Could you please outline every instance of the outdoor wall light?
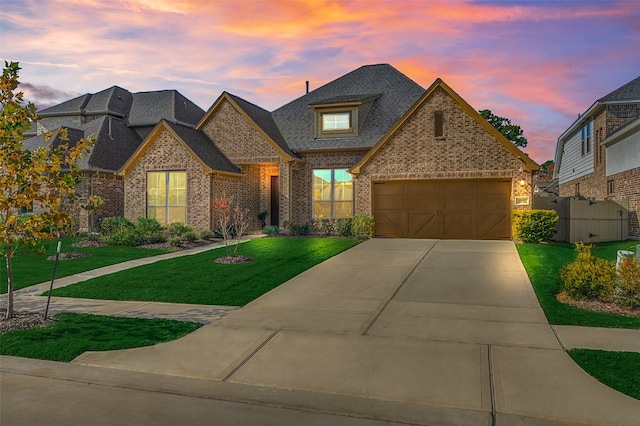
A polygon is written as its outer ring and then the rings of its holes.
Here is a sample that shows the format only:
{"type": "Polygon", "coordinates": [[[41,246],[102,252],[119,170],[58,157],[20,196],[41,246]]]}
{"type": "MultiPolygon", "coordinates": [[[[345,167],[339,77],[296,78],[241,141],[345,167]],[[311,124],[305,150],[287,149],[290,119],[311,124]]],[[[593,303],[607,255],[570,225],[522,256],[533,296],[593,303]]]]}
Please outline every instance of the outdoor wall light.
{"type": "Polygon", "coordinates": [[[524,179],[521,179],[519,182],[520,186],[525,186],[525,182],[526,183],[524,179]]]}

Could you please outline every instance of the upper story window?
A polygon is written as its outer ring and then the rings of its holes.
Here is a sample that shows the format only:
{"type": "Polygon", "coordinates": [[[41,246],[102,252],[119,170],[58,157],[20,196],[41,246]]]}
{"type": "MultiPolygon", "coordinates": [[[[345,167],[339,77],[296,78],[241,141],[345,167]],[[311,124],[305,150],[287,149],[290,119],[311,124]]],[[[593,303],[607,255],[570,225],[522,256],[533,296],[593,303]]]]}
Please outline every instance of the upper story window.
{"type": "Polygon", "coordinates": [[[350,110],[345,112],[333,112],[321,113],[322,119],[322,125],[321,132],[344,131],[350,131],[352,127],[351,122],[351,114],[350,110]]]}
{"type": "Polygon", "coordinates": [[[581,133],[581,152],[583,156],[591,152],[591,124],[587,123],[585,127],[582,128],[581,133]]]}

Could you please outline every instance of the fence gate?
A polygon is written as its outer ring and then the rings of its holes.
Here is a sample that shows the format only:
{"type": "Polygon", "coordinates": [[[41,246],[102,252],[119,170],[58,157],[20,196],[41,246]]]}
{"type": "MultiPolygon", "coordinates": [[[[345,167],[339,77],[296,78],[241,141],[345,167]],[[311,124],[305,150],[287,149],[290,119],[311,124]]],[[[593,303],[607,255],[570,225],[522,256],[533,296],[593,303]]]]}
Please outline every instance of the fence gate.
{"type": "Polygon", "coordinates": [[[533,196],[533,209],[541,209],[554,210],[558,213],[559,219],[557,231],[552,240],[557,241],[593,243],[591,242],[619,241],[628,239],[629,215],[628,208],[629,204],[627,199],[616,201],[611,200],[597,201],[581,199],[573,197],[533,196]]]}

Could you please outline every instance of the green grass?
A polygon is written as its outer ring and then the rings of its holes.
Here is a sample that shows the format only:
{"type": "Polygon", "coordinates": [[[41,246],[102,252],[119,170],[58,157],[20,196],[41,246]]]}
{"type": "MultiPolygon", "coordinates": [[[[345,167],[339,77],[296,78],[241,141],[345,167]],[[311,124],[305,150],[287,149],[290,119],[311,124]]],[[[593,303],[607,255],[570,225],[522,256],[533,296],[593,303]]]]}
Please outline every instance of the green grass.
{"type": "Polygon", "coordinates": [[[640,353],[634,352],[615,352],[584,349],[573,349],[568,351],[571,356],[577,364],[593,377],[606,385],[627,395],[640,400],[640,353]]]}
{"type": "Polygon", "coordinates": [[[238,306],[244,305],[315,265],[357,244],[356,240],[329,238],[262,238],[243,243],[239,246],[238,254],[253,257],[256,262],[241,264],[219,264],[211,261],[226,254],[226,250],[222,248],[190,256],[172,259],[115,273],[54,290],[53,296],[116,300],[128,300],[238,306]]]}
{"type": "MultiPolygon", "coordinates": [[[[518,244],[517,249],[542,307],[550,323],[560,325],[571,325],[618,328],[640,328],[640,318],[634,318],[604,313],[593,312],[563,304],[556,300],[555,295],[562,290],[558,272],[562,267],[575,259],[577,253],[571,244],[565,243],[550,243],[548,244],[518,244]]],[[[615,260],[618,250],[635,250],[635,246],[640,244],[638,241],[626,241],[622,242],[598,243],[591,252],[595,255],[610,260],[615,260]]]]}
{"type": "MultiPolygon", "coordinates": [[[[120,246],[90,247],[84,248],[72,247],[72,244],[82,239],[80,238],[63,238],[61,252],[85,252],[91,256],[78,259],[59,261],[55,278],[59,278],[94,269],[135,259],[168,253],[164,250],[157,250],[120,246]]],[[[55,255],[58,240],[45,241],[40,245],[46,250],[46,254],[42,255],[34,253],[19,254],[12,258],[15,290],[35,284],[50,281],[55,261],[47,260],[48,256],[55,255]]],[[[0,293],[7,293],[7,281],[6,260],[3,256],[0,260],[0,293]]]]}
{"type": "Polygon", "coordinates": [[[70,313],[60,313],[55,316],[56,322],[47,326],[9,332],[0,335],[0,354],[56,361],[70,361],[86,351],[103,351],[123,349],[153,345],[157,343],[175,340],[199,328],[201,324],[171,320],[153,319],[126,318],[70,313]]]}

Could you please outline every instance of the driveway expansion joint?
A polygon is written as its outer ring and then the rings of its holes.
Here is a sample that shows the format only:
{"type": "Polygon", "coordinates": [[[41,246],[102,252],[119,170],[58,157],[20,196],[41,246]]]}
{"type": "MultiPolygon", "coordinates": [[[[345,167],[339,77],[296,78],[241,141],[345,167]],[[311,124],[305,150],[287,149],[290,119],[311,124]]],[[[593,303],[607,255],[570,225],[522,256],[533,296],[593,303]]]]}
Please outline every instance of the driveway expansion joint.
{"type": "Polygon", "coordinates": [[[438,241],[430,247],[428,249],[415,265],[411,269],[400,284],[395,290],[392,295],[388,298],[381,308],[372,320],[367,326],[362,333],[362,337],[368,335],[368,333],[378,320],[391,302],[397,295],[413,274],[418,267],[432,250],[438,245],[439,241],[438,241]]]}
{"type": "Polygon", "coordinates": [[[246,357],[235,367],[220,381],[224,382],[228,382],[233,375],[248,362],[263,348],[281,331],[280,329],[276,330],[270,335],[257,347],[246,357]]]}

